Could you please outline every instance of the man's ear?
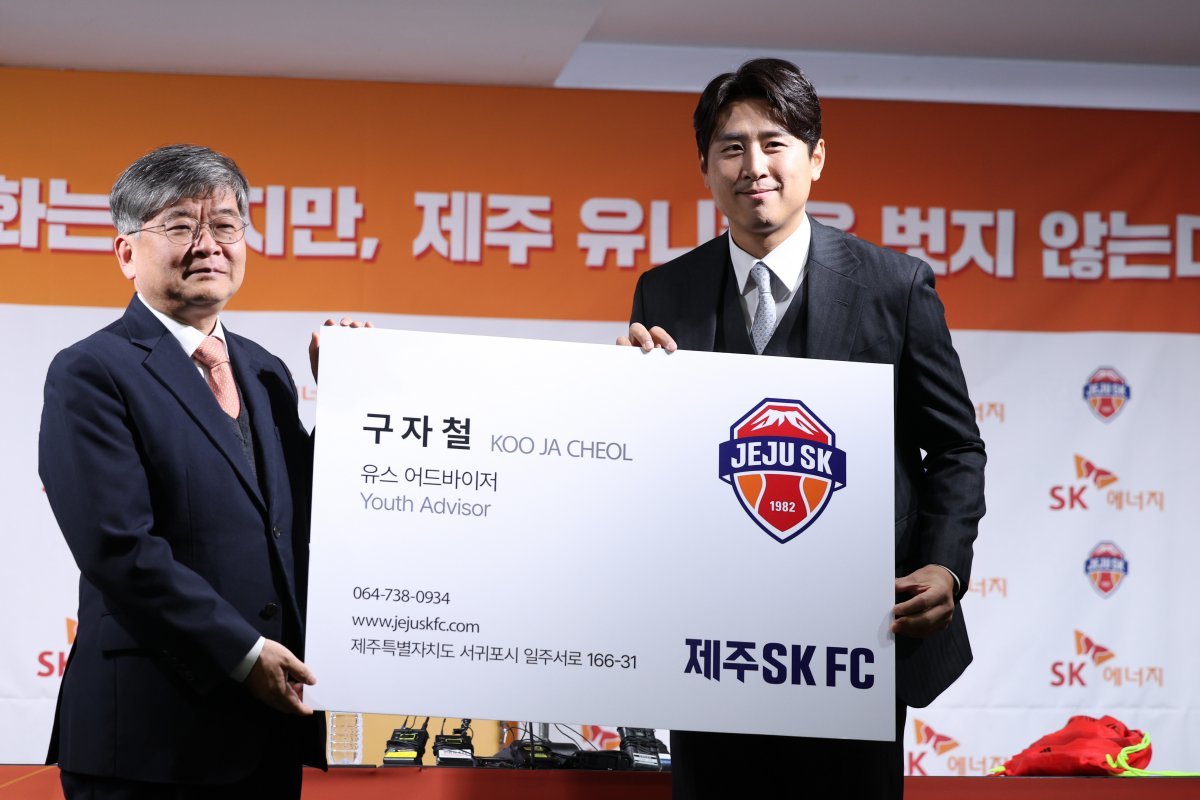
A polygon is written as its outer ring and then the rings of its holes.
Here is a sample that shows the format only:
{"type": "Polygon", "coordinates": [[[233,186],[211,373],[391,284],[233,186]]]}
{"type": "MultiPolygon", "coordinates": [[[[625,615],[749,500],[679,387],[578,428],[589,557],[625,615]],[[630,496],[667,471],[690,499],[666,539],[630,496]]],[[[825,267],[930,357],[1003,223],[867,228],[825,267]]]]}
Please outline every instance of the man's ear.
{"type": "Polygon", "coordinates": [[[819,139],[813,148],[810,159],[812,176],[813,181],[819,181],[826,162],[826,154],[825,143],[823,139],[819,139]]]}
{"type": "Polygon", "coordinates": [[[117,235],[114,241],[114,250],[121,270],[126,279],[133,281],[136,277],[136,268],[134,262],[134,246],[132,240],[132,235],[117,235]]]}
{"type": "Polygon", "coordinates": [[[710,188],[707,176],[707,159],[705,154],[701,154],[699,157],[699,169],[703,177],[703,181],[706,189],[712,189],[710,188]]]}

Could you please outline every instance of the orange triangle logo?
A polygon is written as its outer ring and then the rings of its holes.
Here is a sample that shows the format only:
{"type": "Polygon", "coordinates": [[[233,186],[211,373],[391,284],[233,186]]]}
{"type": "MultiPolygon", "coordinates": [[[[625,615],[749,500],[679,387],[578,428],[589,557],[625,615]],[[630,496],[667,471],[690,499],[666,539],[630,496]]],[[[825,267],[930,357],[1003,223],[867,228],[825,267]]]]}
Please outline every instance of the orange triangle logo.
{"type": "Polygon", "coordinates": [[[617,750],[620,745],[620,736],[615,732],[602,726],[582,725],[581,732],[585,740],[591,743],[601,750],[617,750]]]}
{"type": "Polygon", "coordinates": [[[1075,639],[1075,647],[1077,655],[1090,655],[1093,662],[1098,665],[1110,660],[1115,657],[1115,653],[1107,648],[1096,643],[1082,632],[1078,630],[1074,631],[1075,639]]]}
{"type": "Polygon", "coordinates": [[[1074,454],[1076,478],[1081,480],[1089,478],[1099,488],[1104,488],[1118,480],[1117,476],[1108,470],[1097,467],[1094,463],[1080,455],[1074,454]]]}
{"type": "Polygon", "coordinates": [[[1095,469],[1094,465],[1081,455],[1075,454],[1074,456],[1076,479],[1082,479],[1090,476],[1095,469]]]}
{"type": "Polygon", "coordinates": [[[918,744],[930,744],[937,755],[941,755],[957,747],[959,743],[951,737],[938,733],[928,725],[919,720],[914,718],[914,734],[918,744]]]}

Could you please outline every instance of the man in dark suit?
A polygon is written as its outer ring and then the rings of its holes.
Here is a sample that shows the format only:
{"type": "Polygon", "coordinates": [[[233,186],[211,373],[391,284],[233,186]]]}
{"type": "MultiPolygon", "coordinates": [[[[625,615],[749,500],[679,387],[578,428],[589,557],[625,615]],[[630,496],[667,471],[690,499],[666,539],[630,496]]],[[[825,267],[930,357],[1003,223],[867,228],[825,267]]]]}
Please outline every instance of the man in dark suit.
{"type": "Polygon", "coordinates": [[[223,327],[218,315],[243,282],[248,184],[233,160],[205,148],[181,145],[154,150],[131,165],[115,183],[110,199],[119,267],[137,290],[122,318],[58,354],[47,372],[38,466],[51,506],[81,573],[78,630],[60,692],[48,763],[59,762],[67,798],[299,797],[302,761],[323,766],[323,721],[302,700],[302,686],[315,680],[302,660],[312,445],[297,415],[297,394],[283,361],[223,327]]]}
{"type": "MultiPolygon", "coordinates": [[[[819,101],[810,83],[792,63],[761,58],[714,79],[703,92],[694,116],[701,171],[716,203],[729,220],[729,232],[642,276],[637,285],[628,335],[617,342],[649,350],[656,347],[883,363],[894,365],[896,606],[892,626],[897,645],[897,741],[885,743],[678,732],[672,734],[674,785],[678,797],[720,796],[749,772],[765,771],[768,782],[813,792],[804,796],[902,797],[902,736],[906,706],[925,707],[958,677],[972,659],[959,601],[969,583],[973,541],[983,512],[984,449],[929,266],[920,260],[874,246],[810,219],[804,211],[810,189],[826,165],[819,101]],[[730,760],[736,746],[745,756],[730,760]]],[[[892,546],[882,530],[880,546],[892,546]]]]}

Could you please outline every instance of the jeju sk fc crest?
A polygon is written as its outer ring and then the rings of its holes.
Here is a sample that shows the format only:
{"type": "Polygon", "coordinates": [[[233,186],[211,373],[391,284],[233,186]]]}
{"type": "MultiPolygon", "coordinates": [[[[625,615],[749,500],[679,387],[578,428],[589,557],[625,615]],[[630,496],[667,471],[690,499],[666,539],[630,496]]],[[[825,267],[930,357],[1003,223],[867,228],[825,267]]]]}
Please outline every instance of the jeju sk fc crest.
{"type": "Polygon", "coordinates": [[[767,533],[781,543],[789,541],[810,527],[827,507],[834,492],[844,487],[846,482],[846,453],[836,447],[835,433],[799,400],[766,398],[731,426],[729,440],[719,444],[719,476],[729,484],[745,512],[767,533]]]}
{"type": "Polygon", "coordinates": [[[1084,385],[1083,396],[1093,413],[1104,422],[1109,422],[1119,414],[1131,398],[1131,388],[1122,375],[1116,370],[1110,367],[1101,367],[1091,374],[1084,385]]]}
{"type": "Polygon", "coordinates": [[[1102,597],[1110,597],[1129,573],[1129,563],[1124,553],[1113,541],[1102,541],[1093,548],[1085,561],[1084,572],[1095,589],[1102,597]]]}

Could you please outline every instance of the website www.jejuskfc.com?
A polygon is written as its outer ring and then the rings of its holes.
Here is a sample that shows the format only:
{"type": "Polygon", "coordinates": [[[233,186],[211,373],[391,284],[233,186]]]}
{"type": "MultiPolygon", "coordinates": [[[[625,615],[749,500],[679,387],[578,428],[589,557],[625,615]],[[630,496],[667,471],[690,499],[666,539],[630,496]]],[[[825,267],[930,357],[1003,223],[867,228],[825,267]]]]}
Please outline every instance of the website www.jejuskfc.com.
{"type": "Polygon", "coordinates": [[[445,620],[440,617],[431,617],[415,618],[397,615],[389,616],[361,616],[351,615],[352,623],[355,627],[378,628],[399,632],[424,631],[467,633],[480,633],[480,627],[478,623],[445,620]]]}

